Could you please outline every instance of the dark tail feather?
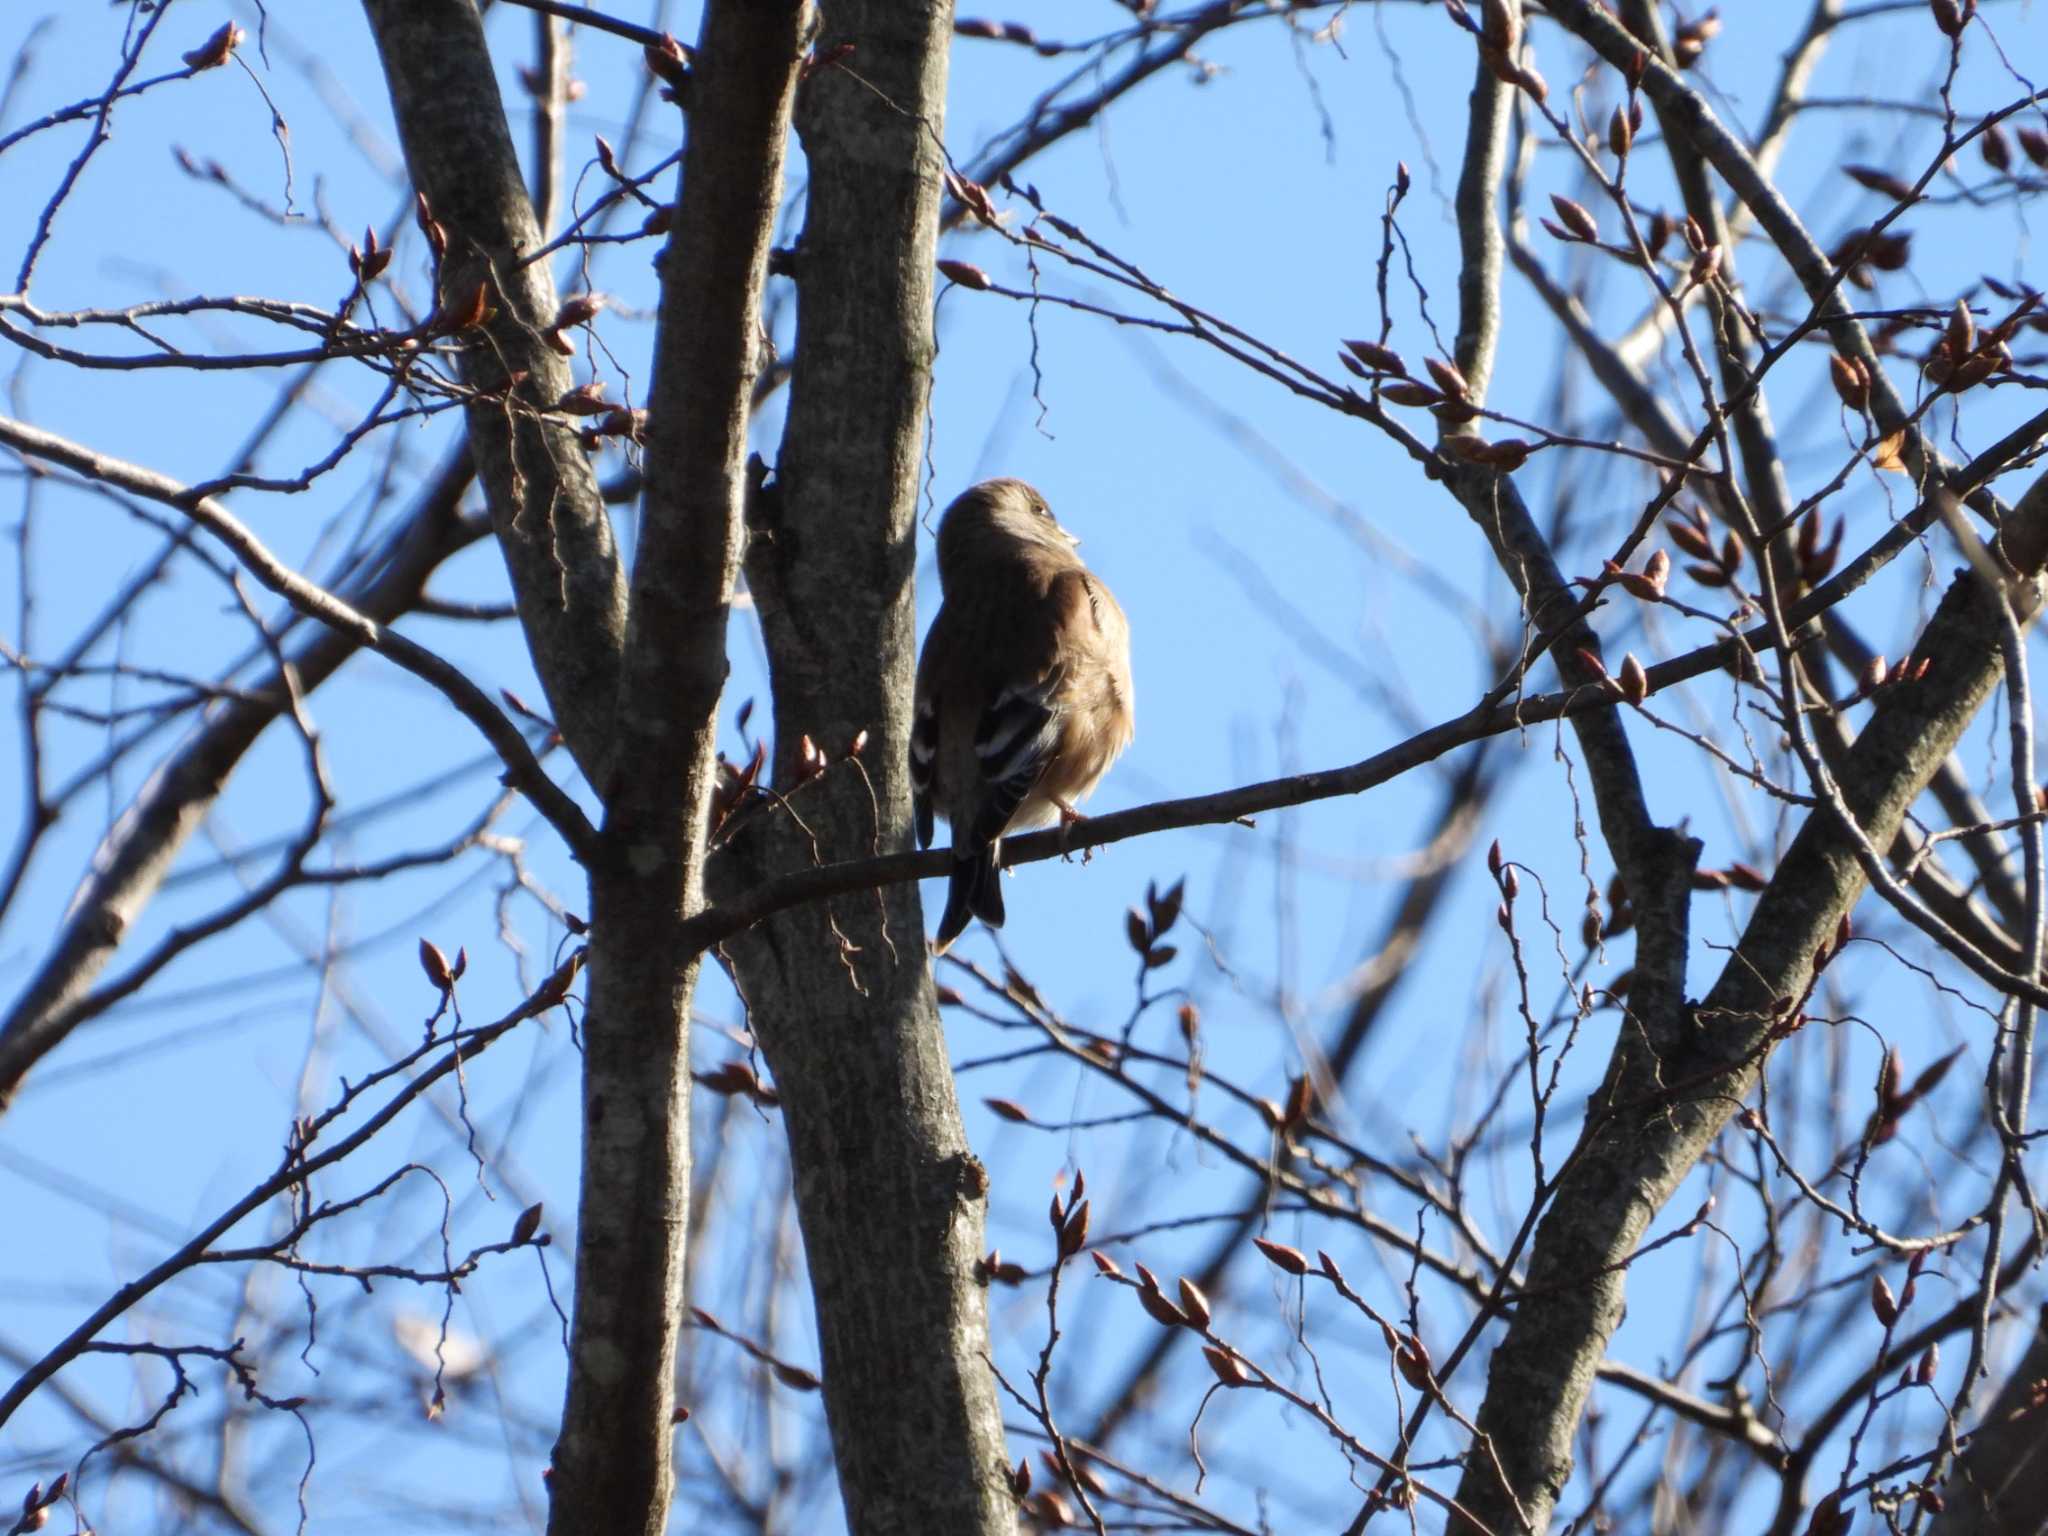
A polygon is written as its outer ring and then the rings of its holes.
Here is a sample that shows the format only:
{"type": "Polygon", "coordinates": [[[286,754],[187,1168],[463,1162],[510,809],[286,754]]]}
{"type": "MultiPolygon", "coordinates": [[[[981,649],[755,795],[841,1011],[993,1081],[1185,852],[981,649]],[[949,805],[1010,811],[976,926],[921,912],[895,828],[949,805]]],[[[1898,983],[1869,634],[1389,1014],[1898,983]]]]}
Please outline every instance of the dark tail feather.
{"type": "Polygon", "coordinates": [[[936,953],[943,954],[965,929],[972,918],[978,917],[990,927],[1001,927],[1005,918],[1000,871],[997,860],[997,845],[990,844],[954,864],[950,876],[947,902],[935,939],[936,953]]]}

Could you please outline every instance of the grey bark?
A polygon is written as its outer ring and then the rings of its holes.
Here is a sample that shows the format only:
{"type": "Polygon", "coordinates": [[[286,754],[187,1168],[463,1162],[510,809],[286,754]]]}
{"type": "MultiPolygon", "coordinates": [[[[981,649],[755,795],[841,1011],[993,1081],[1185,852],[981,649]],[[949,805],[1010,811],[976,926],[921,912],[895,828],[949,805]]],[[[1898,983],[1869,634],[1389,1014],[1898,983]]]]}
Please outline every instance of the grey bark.
{"type": "MultiPolygon", "coordinates": [[[[1751,916],[1739,947],[1704,1000],[1687,1009],[1667,1038],[1638,1018],[1627,1019],[1558,1192],[1536,1235],[1525,1289],[1493,1361],[1478,1423],[1506,1470],[1533,1530],[1545,1530],[1572,1469],[1571,1446],[1596,1370],[1622,1313],[1627,1263],[1645,1230],[1747,1095],[1768,1055],[1773,1025],[1786,1022],[1778,1001],[1804,994],[1816,955],[1861,894],[1865,880],[1851,832],[1824,806],[1809,815],[1751,916]]],[[[2001,676],[1999,601],[1967,570],[1955,578],[1913,652],[1932,661],[1926,677],[1886,693],[1837,775],[1844,798],[1866,837],[1882,848],[2001,676]]],[[[1493,1531],[1515,1531],[1521,1524],[1485,1458],[1471,1460],[1458,1499],[1493,1531]]],[[[1639,946],[1677,918],[1639,913],[1639,946]]],[[[2048,509],[2048,497],[2030,497],[2022,518],[2038,521],[2048,509]]]]}
{"type": "Polygon", "coordinates": [[[2048,1406],[2042,1399],[2048,1392],[2048,1307],[2038,1313],[2028,1346],[1970,1438],[1958,1466],[1942,1489],[1946,1508],[1931,1527],[1930,1536],[2037,1536],[2048,1524],[2048,1406]]]}
{"type": "Polygon", "coordinates": [[[713,0],[698,40],[680,200],[661,263],[662,293],[650,395],[645,497],[610,752],[616,770],[598,786],[606,807],[604,856],[592,873],[591,979],[584,1029],[584,1128],[575,1309],[567,1399],[552,1468],[550,1532],[661,1532],[672,1493],[671,1422],[689,1196],[689,1007],[702,955],[680,942],[681,923],[701,906],[727,630],[742,541],[749,404],[760,363],[760,305],[806,18],[805,0],[713,0]]]}
{"type": "Polygon", "coordinates": [[[363,0],[384,72],[410,177],[447,233],[447,250],[436,276],[442,308],[464,304],[480,283],[489,283],[496,314],[480,330],[465,333],[460,378],[480,396],[466,411],[472,447],[538,676],[568,748],[592,785],[604,784],[626,621],[626,579],[592,468],[565,417],[541,415],[573,385],[570,365],[542,339],[559,305],[548,262],[524,260],[543,240],[521,173],[474,0],[363,0]],[[507,393],[507,379],[523,372],[525,378],[507,393]]]}
{"type": "MultiPolygon", "coordinates": [[[[918,480],[933,344],[931,315],[950,4],[833,0],[816,46],[821,56],[851,42],[856,74],[824,67],[805,86],[796,116],[809,167],[807,214],[797,254],[797,350],[775,484],[758,500],[747,566],[772,665],[777,777],[817,842],[776,806],[757,810],[714,875],[720,895],[812,863],[910,847],[907,747],[915,646],[912,584],[918,480]],[[800,783],[799,743],[806,735],[834,760],[825,774],[800,783]],[[866,750],[855,762],[844,756],[862,731],[866,750]]],[[[1003,1480],[1004,1446],[978,1275],[987,1175],[967,1145],[934,996],[916,887],[896,884],[783,912],[729,944],[729,959],[781,1096],[818,1320],[825,1405],[852,1532],[1008,1536],[1017,1518],[1003,1480]]]]}
{"type": "Polygon", "coordinates": [[[570,1382],[551,1473],[551,1531],[662,1531],[672,1490],[670,1419],[688,1189],[688,1012],[701,952],[681,942],[682,925],[700,906],[727,622],[741,544],[747,409],[759,364],[759,302],[802,43],[803,0],[734,0],[705,10],[680,198],[667,251],[648,420],[646,509],[630,595],[595,478],[568,422],[547,412],[574,381],[542,336],[557,307],[547,263],[526,260],[543,238],[524,187],[474,0],[366,0],[412,177],[448,238],[436,285],[444,311],[458,311],[484,282],[496,313],[466,338],[460,373],[479,398],[468,410],[472,444],[530,648],[564,739],[605,808],[602,844],[589,863],[592,920],[584,1042],[584,1145],[570,1382]]]}
{"type": "MultiPolygon", "coordinates": [[[[1627,849],[1606,827],[1615,858],[1638,896],[1638,962],[1654,944],[1662,953],[1660,993],[1632,989],[1630,1012],[1560,1188],[1535,1237],[1527,1288],[1494,1359],[1478,1423],[1512,1484],[1503,1490],[1488,1457],[1472,1457],[1457,1496],[1486,1528],[1545,1530],[1572,1468],[1571,1444],[1600,1358],[1622,1313],[1626,1263],[1650,1220],[1701,1156],[1751,1087],[1767,1053],[1776,999],[1800,996],[1811,978],[1814,954],[1859,896],[1866,878],[1856,856],[1862,841],[1825,806],[1811,815],[1753,915],[1741,946],[1703,1005],[1683,1005],[1684,891],[1674,883],[1660,902],[1645,902],[1627,849]]],[[[1888,696],[1852,749],[1838,782],[1864,836],[1882,848],[1896,837],[1904,810],[1927,783],[2001,673],[1998,602],[1967,572],[1955,581],[1915,653],[1937,657],[1928,677],[1888,696]]],[[[1870,358],[1868,339],[1832,287],[1832,270],[1798,220],[1702,100],[1653,57],[1645,85],[1668,132],[1721,173],[1791,264],[1847,356],[1870,358]]],[[[1639,48],[1606,12],[1581,0],[1554,0],[1549,12],[1619,66],[1639,48]]],[[[2038,508],[2031,508],[2008,521],[2001,541],[2018,569],[2040,570],[2038,508]]],[[[1755,491],[1778,472],[1766,433],[1749,432],[1743,443],[1755,491]]],[[[1873,384],[1874,409],[1886,425],[1900,418],[1899,402],[1880,376],[1873,384]]],[[[1908,461],[1949,471],[1915,438],[1908,461]]]]}

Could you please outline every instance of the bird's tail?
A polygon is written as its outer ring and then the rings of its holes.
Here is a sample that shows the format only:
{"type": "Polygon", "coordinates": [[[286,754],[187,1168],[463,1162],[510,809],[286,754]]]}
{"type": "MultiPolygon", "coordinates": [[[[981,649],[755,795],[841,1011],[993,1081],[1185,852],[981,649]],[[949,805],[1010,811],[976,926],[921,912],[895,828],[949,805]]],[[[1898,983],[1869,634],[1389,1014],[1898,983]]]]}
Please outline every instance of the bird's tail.
{"type": "Polygon", "coordinates": [[[997,843],[982,846],[955,862],[950,875],[947,901],[935,939],[935,953],[943,954],[965,929],[972,918],[978,917],[990,927],[1002,927],[1005,917],[997,843]]]}

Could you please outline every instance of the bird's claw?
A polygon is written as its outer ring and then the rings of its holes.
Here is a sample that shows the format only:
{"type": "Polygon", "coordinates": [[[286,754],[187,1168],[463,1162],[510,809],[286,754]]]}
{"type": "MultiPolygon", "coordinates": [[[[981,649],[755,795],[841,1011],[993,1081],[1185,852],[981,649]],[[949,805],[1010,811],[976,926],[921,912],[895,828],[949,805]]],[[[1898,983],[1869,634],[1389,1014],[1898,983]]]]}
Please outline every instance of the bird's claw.
{"type": "MultiPolygon", "coordinates": [[[[1072,856],[1068,843],[1074,827],[1089,818],[1064,801],[1054,797],[1053,802],[1059,812],[1060,822],[1061,859],[1068,862],[1072,856]]],[[[1093,847],[1086,847],[1081,850],[1083,865],[1092,860],[1093,847]]]]}

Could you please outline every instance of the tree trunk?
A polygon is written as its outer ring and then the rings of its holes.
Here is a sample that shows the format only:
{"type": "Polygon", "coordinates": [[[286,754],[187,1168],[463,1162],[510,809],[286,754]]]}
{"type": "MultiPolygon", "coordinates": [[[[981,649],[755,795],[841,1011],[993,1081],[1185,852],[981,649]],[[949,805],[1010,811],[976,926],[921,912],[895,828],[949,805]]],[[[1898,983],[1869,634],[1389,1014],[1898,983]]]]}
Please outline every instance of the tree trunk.
{"type": "Polygon", "coordinates": [[[742,540],[747,420],[760,360],[760,304],[806,18],[804,0],[715,0],[706,10],[696,58],[682,189],[666,251],[646,437],[647,491],[630,597],[589,463],[566,419],[551,410],[573,378],[543,338],[557,304],[546,263],[523,260],[540,244],[473,0],[367,0],[411,173],[447,238],[437,281],[443,314],[464,314],[481,283],[492,315],[461,335],[463,381],[485,394],[469,411],[472,443],[533,656],[566,742],[604,806],[603,837],[592,864],[576,1293],[567,1399],[551,1472],[551,1531],[662,1532],[672,1492],[670,1425],[689,1183],[688,1014],[701,956],[680,942],[679,925],[700,907],[728,619],[742,540]]]}
{"type": "MultiPolygon", "coordinates": [[[[722,892],[793,866],[909,847],[908,733],[915,650],[913,580],[918,479],[933,347],[931,315],[950,4],[832,0],[816,55],[850,42],[849,70],[821,67],[803,89],[797,116],[809,170],[806,221],[796,257],[798,346],[775,485],[759,499],[746,566],[772,661],[777,781],[792,803],[756,809],[713,878],[722,892]],[[832,761],[825,773],[804,781],[799,743],[808,736],[832,761]],[[863,755],[846,757],[864,731],[863,755]]],[[[782,1099],[821,1340],[824,1398],[852,1532],[1010,1536],[1016,1516],[1003,1479],[1004,1445],[978,1274],[988,1175],[968,1148],[935,1002],[916,887],[902,884],[788,911],[729,945],[729,958],[782,1099]]]]}

